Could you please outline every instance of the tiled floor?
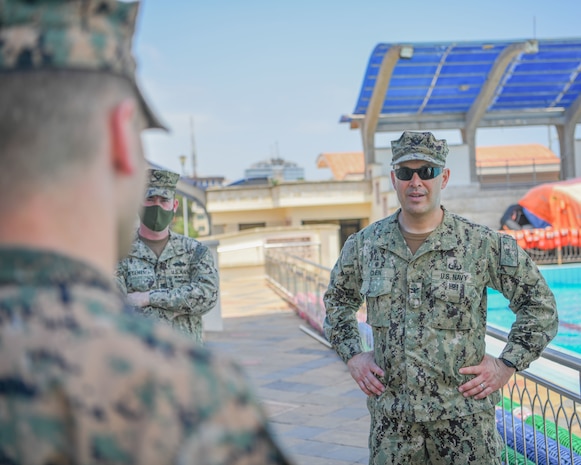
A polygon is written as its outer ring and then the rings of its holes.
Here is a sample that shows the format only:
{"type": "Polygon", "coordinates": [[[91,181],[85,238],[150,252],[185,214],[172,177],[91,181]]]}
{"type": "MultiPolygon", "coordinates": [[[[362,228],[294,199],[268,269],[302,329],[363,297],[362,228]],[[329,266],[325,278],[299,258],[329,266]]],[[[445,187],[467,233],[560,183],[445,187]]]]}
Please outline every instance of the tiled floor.
{"type": "Polygon", "coordinates": [[[299,328],[307,324],[267,285],[263,267],[220,269],[222,311],[224,330],[220,332],[209,332],[205,334],[206,345],[212,349],[229,355],[244,366],[266,408],[283,447],[298,465],[329,465],[366,464],[368,460],[367,440],[369,428],[369,415],[365,404],[366,397],[356,386],[345,365],[336,354],[299,328]]]}

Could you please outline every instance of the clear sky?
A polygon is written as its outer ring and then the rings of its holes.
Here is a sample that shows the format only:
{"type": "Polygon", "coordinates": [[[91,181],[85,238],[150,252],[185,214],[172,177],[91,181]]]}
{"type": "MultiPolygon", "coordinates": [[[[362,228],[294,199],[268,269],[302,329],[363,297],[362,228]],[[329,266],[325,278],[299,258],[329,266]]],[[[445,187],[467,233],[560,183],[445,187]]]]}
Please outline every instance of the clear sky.
{"type": "MultiPolygon", "coordinates": [[[[154,163],[181,173],[179,155],[187,155],[186,172],[192,174],[191,120],[193,121],[198,176],[222,175],[229,180],[242,179],[245,169],[254,163],[278,156],[302,166],[308,180],[330,178],[329,170],[316,168],[316,157],[323,152],[362,151],[360,132],[338,122],[340,117],[354,109],[370,54],[377,43],[469,41],[573,38],[581,37],[581,0],[395,0],[145,0],[141,8],[135,47],[139,81],[148,99],[172,132],[148,131],[144,137],[146,157],[154,163]]],[[[478,130],[478,146],[538,142],[557,150],[555,135],[544,126],[529,129],[478,130]]],[[[461,141],[457,131],[447,134],[435,133],[453,143],[461,141]]]]}

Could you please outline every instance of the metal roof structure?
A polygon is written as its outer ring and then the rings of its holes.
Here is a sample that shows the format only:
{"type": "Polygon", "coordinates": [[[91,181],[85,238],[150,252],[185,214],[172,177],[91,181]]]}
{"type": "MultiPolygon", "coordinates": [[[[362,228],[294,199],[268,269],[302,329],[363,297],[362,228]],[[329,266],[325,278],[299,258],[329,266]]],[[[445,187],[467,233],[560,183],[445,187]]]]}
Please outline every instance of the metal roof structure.
{"type": "Polygon", "coordinates": [[[575,176],[574,137],[576,124],[581,120],[581,38],[572,39],[489,42],[466,42],[399,44],[378,44],[371,54],[354,111],[350,114],[342,116],[340,121],[362,130],[366,163],[374,162],[373,140],[375,132],[392,132],[411,130],[460,129],[464,143],[468,144],[472,161],[475,166],[475,135],[477,128],[546,125],[554,125],[557,129],[561,150],[563,178],[575,176]]]}

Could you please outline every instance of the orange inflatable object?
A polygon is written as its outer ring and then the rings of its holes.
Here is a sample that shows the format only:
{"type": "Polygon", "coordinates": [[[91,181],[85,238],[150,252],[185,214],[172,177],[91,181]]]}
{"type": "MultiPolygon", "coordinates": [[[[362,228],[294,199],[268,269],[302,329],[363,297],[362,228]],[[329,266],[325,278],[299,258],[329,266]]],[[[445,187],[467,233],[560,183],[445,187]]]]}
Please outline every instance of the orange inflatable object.
{"type": "Polygon", "coordinates": [[[568,232],[570,232],[570,245],[574,247],[578,247],[581,246],[581,242],[579,236],[579,230],[577,229],[572,229],[568,232]]]}
{"type": "Polygon", "coordinates": [[[554,230],[568,229],[581,229],[581,178],[574,179],[551,183],[542,184],[531,189],[519,200],[518,204],[551,225],[554,230]]]}
{"type": "Polygon", "coordinates": [[[571,180],[542,184],[531,189],[519,200],[518,204],[551,225],[551,227],[539,229],[507,230],[501,231],[514,237],[523,249],[532,249],[551,250],[556,248],[569,246],[581,248],[581,178],[576,178],[571,180]]]}

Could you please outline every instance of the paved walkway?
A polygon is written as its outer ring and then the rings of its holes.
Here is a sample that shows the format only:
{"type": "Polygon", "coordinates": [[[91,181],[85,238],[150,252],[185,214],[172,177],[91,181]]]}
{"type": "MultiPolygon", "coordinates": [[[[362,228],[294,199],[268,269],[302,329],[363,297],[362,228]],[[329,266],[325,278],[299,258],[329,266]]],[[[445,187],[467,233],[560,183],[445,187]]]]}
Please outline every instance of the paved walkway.
{"type": "Polygon", "coordinates": [[[368,464],[367,440],[369,428],[369,416],[365,402],[366,397],[356,386],[345,365],[334,352],[301,330],[306,324],[266,283],[263,267],[220,269],[222,313],[225,329],[221,332],[206,332],[206,345],[215,351],[227,354],[243,365],[263,402],[282,445],[298,465],[323,465],[368,464]]]}

